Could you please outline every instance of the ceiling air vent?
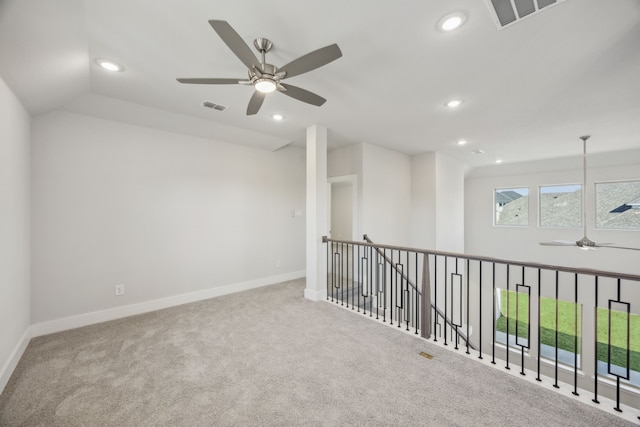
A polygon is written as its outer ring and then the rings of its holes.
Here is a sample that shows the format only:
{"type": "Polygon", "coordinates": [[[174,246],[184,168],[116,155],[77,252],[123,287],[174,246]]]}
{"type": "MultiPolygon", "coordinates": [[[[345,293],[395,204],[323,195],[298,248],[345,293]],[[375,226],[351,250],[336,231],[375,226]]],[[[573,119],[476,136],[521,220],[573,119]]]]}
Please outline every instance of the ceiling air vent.
{"type": "Polygon", "coordinates": [[[217,110],[219,111],[223,111],[227,109],[229,107],[222,105],[213,103],[213,102],[208,101],[204,101],[202,104],[204,107],[217,110]]]}
{"type": "Polygon", "coordinates": [[[556,5],[566,0],[486,0],[486,2],[491,14],[499,29],[506,27],[527,17],[532,16],[540,12],[549,6],[556,5]]]}

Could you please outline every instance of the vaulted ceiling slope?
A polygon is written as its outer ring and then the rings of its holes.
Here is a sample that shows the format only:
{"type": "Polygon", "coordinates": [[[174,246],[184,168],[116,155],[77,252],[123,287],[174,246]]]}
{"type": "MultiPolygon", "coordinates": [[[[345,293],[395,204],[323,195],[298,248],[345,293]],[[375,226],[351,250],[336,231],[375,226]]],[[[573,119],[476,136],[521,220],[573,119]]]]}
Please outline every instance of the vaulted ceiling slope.
{"type": "Polygon", "coordinates": [[[294,0],[255,1],[169,0],[0,0],[0,74],[33,116],[58,109],[272,149],[292,143],[304,144],[306,127],[317,123],[328,127],[331,148],[362,141],[410,154],[439,150],[473,167],[491,164],[499,157],[508,163],[581,154],[577,136],[591,133],[590,153],[640,148],[640,1],[566,0],[501,29],[490,12],[491,0],[449,0],[374,2],[367,0],[325,0],[313,3],[294,0]],[[320,108],[277,94],[269,95],[255,117],[244,114],[254,88],[240,85],[181,85],[176,77],[246,77],[246,68],[207,23],[209,19],[227,20],[250,47],[256,37],[267,37],[275,44],[266,61],[279,66],[313,50],[337,42],[344,56],[314,71],[286,80],[328,99],[320,108]],[[462,27],[449,33],[437,29],[437,21],[449,12],[463,10],[468,18],[462,27]],[[94,62],[100,58],[116,60],[125,70],[109,74],[94,62]],[[203,100],[229,107],[224,112],[202,107],[203,100]],[[446,100],[459,98],[465,102],[456,109],[446,108],[446,100]],[[286,117],[279,123],[270,118],[275,112],[286,117]],[[469,142],[462,147],[455,143],[462,138],[469,142]],[[486,154],[471,154],[479,148],[486,154]]]}

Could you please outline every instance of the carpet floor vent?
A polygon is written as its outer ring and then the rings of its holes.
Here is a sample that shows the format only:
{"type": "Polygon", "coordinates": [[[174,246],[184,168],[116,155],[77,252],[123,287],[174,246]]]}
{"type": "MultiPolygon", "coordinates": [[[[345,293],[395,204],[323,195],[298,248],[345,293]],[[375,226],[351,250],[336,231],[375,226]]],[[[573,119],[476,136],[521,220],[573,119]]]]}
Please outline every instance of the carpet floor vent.
{"type": "Polygon", "coordinates": [[[432,355],[425,352],[420,352],[419,355],[428,359],[433,359],[433,356],[432,355]]]}
{"type": "Polygon", "coordinates": [[[550,6],[556,5],[567,0],[485,0],[491,14],[499,29],[506,27],[520,21],[525,18],[532,16],[546,9],[550,6]]]}

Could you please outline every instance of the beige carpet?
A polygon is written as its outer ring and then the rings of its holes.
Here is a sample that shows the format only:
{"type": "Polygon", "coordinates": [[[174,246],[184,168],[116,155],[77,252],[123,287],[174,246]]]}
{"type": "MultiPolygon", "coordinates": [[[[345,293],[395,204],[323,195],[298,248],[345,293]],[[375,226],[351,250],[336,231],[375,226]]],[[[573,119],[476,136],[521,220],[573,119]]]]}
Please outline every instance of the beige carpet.
{"type": "Polygon", "coordinates": [[[376,323],[359,315],[323,302],[316,303],[303,299],[304,281],[294,281],[33,339],[0,399],[0,426],[294,426],[382,425],[421,426],[624,426],[632,425],[619,418],[531,384],[421,340],[376,323]],[[418,354],[423,350],[435,356],[430,361],[418,354]]]}

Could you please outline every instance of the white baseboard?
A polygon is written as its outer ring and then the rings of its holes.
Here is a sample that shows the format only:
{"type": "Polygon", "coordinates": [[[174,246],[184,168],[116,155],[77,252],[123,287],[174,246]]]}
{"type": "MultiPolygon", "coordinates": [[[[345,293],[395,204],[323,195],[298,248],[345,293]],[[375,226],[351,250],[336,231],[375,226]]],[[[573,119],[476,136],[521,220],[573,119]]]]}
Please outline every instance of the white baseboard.
{"type": "Polygon", "coordinates": [[[94,324],[180,305],[265,286],[305,277],[306,270],[294,272],[247,281],[169,297],[157,299],[135,304],[62,318],[44,322],[33,324],[31,328],[31,333],[33,337],[45,335],[94,324]]]}
{"type": "Polygon", "coordinates": [[[11,355],[2,368],[0,372],[0,392],[1,394],[8,383],[11,376],[18,364],[32,337],[32,331],[30,326],[24,333],[11,355]]]}

